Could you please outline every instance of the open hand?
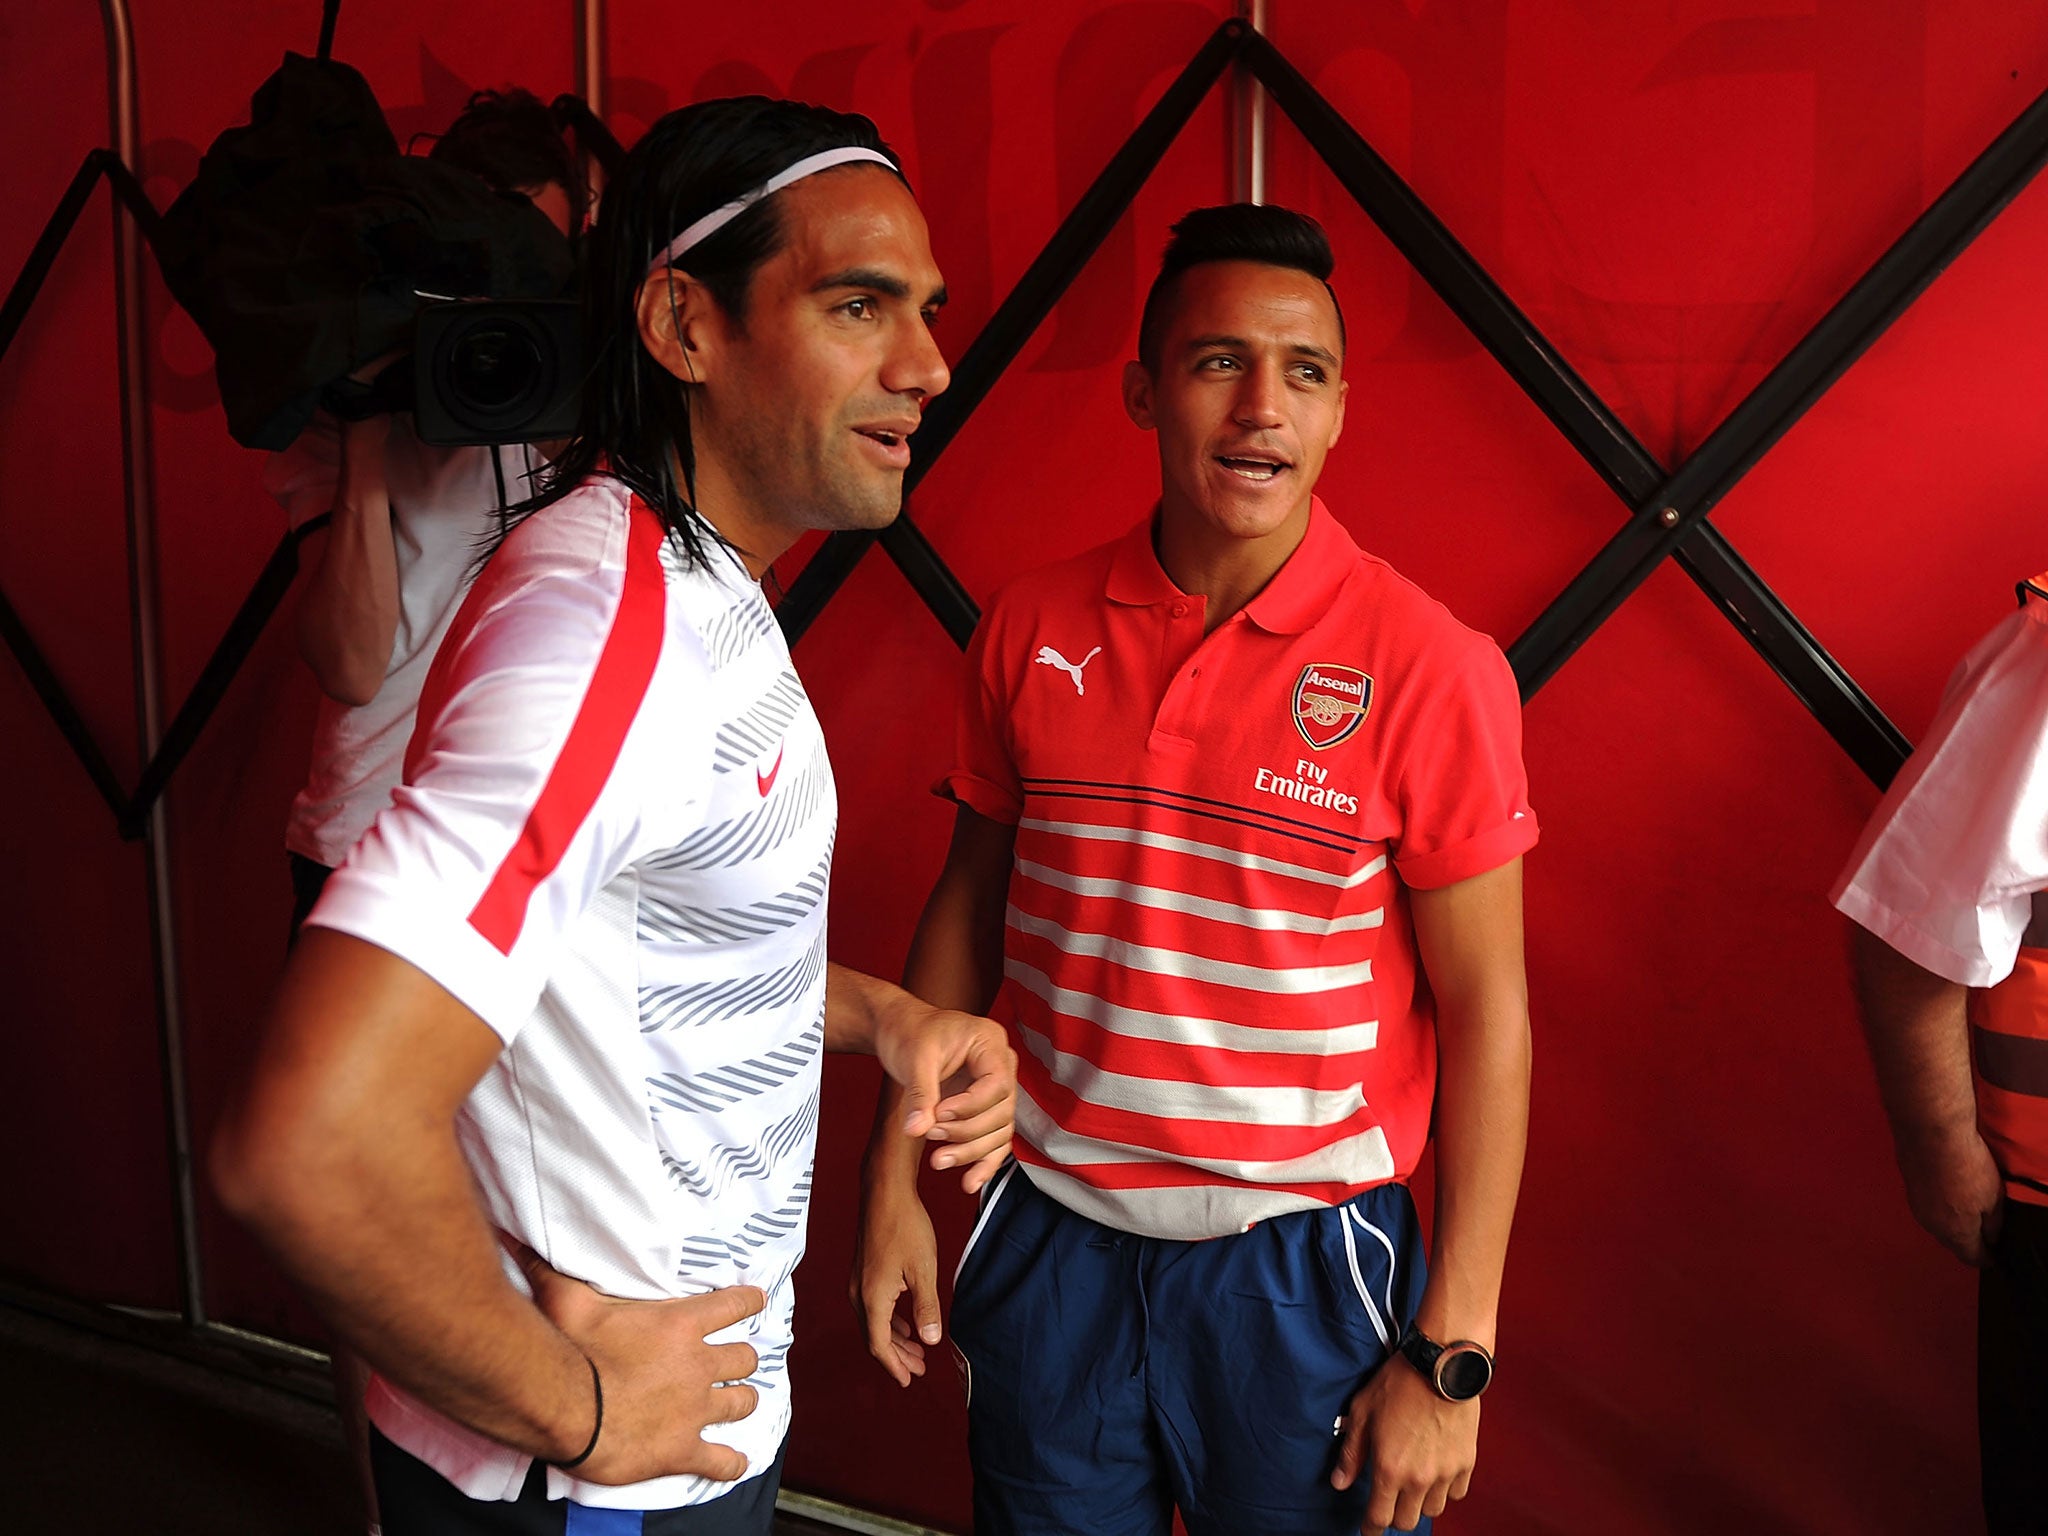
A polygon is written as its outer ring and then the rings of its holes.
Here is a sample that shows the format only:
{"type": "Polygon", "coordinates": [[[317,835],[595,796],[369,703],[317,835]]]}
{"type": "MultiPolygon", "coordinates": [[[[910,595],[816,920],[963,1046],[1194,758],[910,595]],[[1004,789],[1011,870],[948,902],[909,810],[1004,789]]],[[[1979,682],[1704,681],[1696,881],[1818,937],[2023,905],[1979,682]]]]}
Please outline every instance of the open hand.
{"type": "MultiPolygon", "coordinates": [[[[746,1343],[711,1344],[708,1337],[763,1310],[767,1298],[757,1287],[733,1287],[673,1300],[636,1301],[614,1298],[561,1274],[530,1253],[522,1261],[537,1307],[595,1363],[603,1385],[603,1421],[596,1448],[574,1475],[596,1483],[625,1484],[665,1475],[692,1474],[716,1481],[737,1481],[748,1473],[748,1459],[739,1451],[701,1438],[707,1426],[744,1419],[758,1406],[758,1392],[744,1381],[758,1367],[757,1353],[746,1343]]],[[[581,1451],[581,1443],[560,1453],[569,1458],[581,1451]]]]}

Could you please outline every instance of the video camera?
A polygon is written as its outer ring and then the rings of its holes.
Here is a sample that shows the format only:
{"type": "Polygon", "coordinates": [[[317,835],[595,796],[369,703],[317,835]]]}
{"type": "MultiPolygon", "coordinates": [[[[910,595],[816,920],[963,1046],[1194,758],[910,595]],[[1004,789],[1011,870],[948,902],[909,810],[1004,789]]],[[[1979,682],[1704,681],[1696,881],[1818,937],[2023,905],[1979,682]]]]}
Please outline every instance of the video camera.
{"type": "Polygon", "coordinates": [[[419,312],[410,353],[396,360],[367,385],[331,384],[322,393],[323,405],[343,419],[381,412],[412,411],[415,435],[422,443],[444,446],[537,442],[569,436],[576,428],[583,353],[580,305],[570,300],[428,302],[419,312]]]}

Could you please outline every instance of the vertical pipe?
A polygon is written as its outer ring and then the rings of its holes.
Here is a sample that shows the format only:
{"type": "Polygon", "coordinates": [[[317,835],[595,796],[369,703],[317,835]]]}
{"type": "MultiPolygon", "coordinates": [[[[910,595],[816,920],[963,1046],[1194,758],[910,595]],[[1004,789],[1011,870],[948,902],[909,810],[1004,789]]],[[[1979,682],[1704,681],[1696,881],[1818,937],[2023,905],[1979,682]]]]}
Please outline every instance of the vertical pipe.
{"type": "MultiPolygon", "coordinates": [[[[1232,201],[1262,204],[1266,201],[1266,140],[1267,112],[1265,87],[1246,64],[1235,65],[1231,103],[1232,201]]],[[[1266,29],[1268,0],[1237,0],[1236,13],[1253,31],[1263,35],[1266,29]]]]}
{"type": "Polygon", "coordinates": [[[605,116],[605,51],[604,0],[576,0],[575,66],[577,79],[576,88],[595,116],[602,120],[605,116]]]}
{"type": "MultiPolygon", "coordinates": [[[[152,759],[161,737],[158,571],[147,377],[143,240],[117,198],[113,210],[116,317],[134,679],[141,762],[152,759]]],[[[145,846],[162,1079],[174,1212],[181,1311],[188,1326],[204,1325],[206,1314],[194,1187],[167,811],[160,795],[147,816],[145,846]]],[[[100,0],[107,48],[110,127],[115,154],[133,174],[141,176],[134,39],[126,0],[100,0]]]]}

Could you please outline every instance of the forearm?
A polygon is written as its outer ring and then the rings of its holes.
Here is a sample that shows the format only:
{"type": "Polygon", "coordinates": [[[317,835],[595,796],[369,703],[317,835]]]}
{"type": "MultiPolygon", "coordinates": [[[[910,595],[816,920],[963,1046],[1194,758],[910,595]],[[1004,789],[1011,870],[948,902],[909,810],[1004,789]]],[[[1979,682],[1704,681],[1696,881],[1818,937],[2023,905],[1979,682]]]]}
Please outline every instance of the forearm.
{"type": "MultiPolygon", "coordinates": [[[[958,879],[958,871],[948,870],[929,900],[913,937],[904,973],[904,988],[931,1005],[981,1015],[992,1005],[1001,979],[1001,922],[999,909],[990,920],[988,899],[977,899],[976,882],[958,879]]],[[[868,1146],[863,1161],[863,1178],[869,1184],[914,1189],[920,1162],[920,1142],[901,1133],[905,1101],[904,1086],[887,1077],[883,1078],[868,1146]]]]}
{"type": "Polygon", "coordinates": [[[476,1206],[470,1178],[451,1140],[442,1167],[367,1174],[358,1184],[362,1197],[316,1223],[276,1230],[274,1251],[356,1351],[396,1385],[483,1435],[548,1461],[570,1458],[588,1442],[596,1405],[585,1355],[507,1281],[497,1243],[476,1206]]]}
{"type": "Polygon", "coordinates": [[[211,1173],[224,1205],[259,1236],[346,1342],[392,1380],[452,1416],[505,1443],[550,1457],[573,1456],[588,1436],[592,1419],[589,1372],[579,1353],[510,1283],[456,1139],[456,1120],[469,1093],[504,1047],[487,1026],[418,969],[361,940],[313,926],[296,944],[246,1085],[224,1114],[212,1143],[211,1173]]]}
{"type": "Polygon", "coordinates": [[[1436,1117],[1435,1221],[1431,1273],[1416,1321],[1423,1332],[1440,1341],[1468,1338],[1493,1348],[1505,1261],[1526,1149],[1532,1042],[1526,1008],[1516,997],[1444,1009],[1438,1014],[1439,1072],[1436,1117]]]}
{"type": "Polygon", "coordinates": [[[546,1459],[571,1458],[587,1440],[595,1411],[590,1371],[581,1351],[512,1286],[505,1276],[499,1247],[477,1204],[474,1186],[451,1133],[412,1142],[326,1150],[319,1158],[288,1159],[290,1185],[242,1202],[240,1212],[289,1276],[303,1288],[340,1337],[388,1379],[438,1410],[499,1442],[546,1459]]]}
{"type": "Polygon", "coordinates": [[[1851,938],[1860,1014],[1883,1105],[1895,1139],[1902,1146],[1930,1146],[1976,1136],[1976,1107],[1969,1052],[1966,988],[1925,970],[1858,925],[1851,938]]]}
{"type": "Polygon", "coordinates": [[[875,1055],[877,1036],[882,1017],[891,1006],[901,1000],[903,990],[882,979],[835,963],[828,963],[823,1045],[829,1051],[875,1055]]]}
{"type": "Polygon", "coordinates": [[[359,705],[374,697],[389,667],[400,611],[396,555],[384,462],[385,430],[382,423],[344,423],[334,506],[318,564],[309,574],[299,608],[297,626],[300,651],[325,691],[342,702],[359,705]]]}

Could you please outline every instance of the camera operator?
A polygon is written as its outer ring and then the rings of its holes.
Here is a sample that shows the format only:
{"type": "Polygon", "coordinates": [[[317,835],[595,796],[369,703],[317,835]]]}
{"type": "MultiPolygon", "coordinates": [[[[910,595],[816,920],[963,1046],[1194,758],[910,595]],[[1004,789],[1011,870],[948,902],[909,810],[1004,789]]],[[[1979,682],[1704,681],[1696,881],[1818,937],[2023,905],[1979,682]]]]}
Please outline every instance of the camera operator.
{"type": "MultiPolygon", "coordinates": [[[[418,441],[408,415],[377,414],[346,422],[321,413],[290,448],[271,456],[264,485],[286,508],[294,528],[331,511],[325,536],[315,536],[297,613],[296,644],[323,691],[306,784],[293,803],[285,834],[294,894],[293,935],[332,871],[392,797],[429,665],[508,500],[526,496],[543,455],[532,445],[440,448],[418,441]]],[[[529,91],[477,91],[428,156],[473,173],[499,192],[525,195],[567,236],[583,222],[582,180],[546,106],[529,91]]],[[[337,1403],[375,1533],[378,1529],[363,1401],[368,1372],[354,1356],[337,1347],[333,1360],[337,1403]]],[[[387,355],[350,376],[365,385],[394,359],[387,355]]]]}
{"type": "MultiPolygon", "coordinates": [[[[290,448],[272,457],[264,482],[297,526],[331,510],[331,525],[314,544],[297,617],[297,645],[323,691],[307,783],[293,804],[286,833],[295,896],[294,931],[329,874],[375,818],[397,786],[423,678],[503,505],[526,496],[541,456],[533,446],[438,448],[417,441],[408,416],[381,414],[342,423],[322,413],[290,448]]],[[[582,222],[582,178],[545,105],[527,91],[478,91],[428,157],[472,172],[498,191],[527,196],[566,236],[582,222]]],[[[385,357],[351,376],[365,384],[391,360],[385,357]]]]}

